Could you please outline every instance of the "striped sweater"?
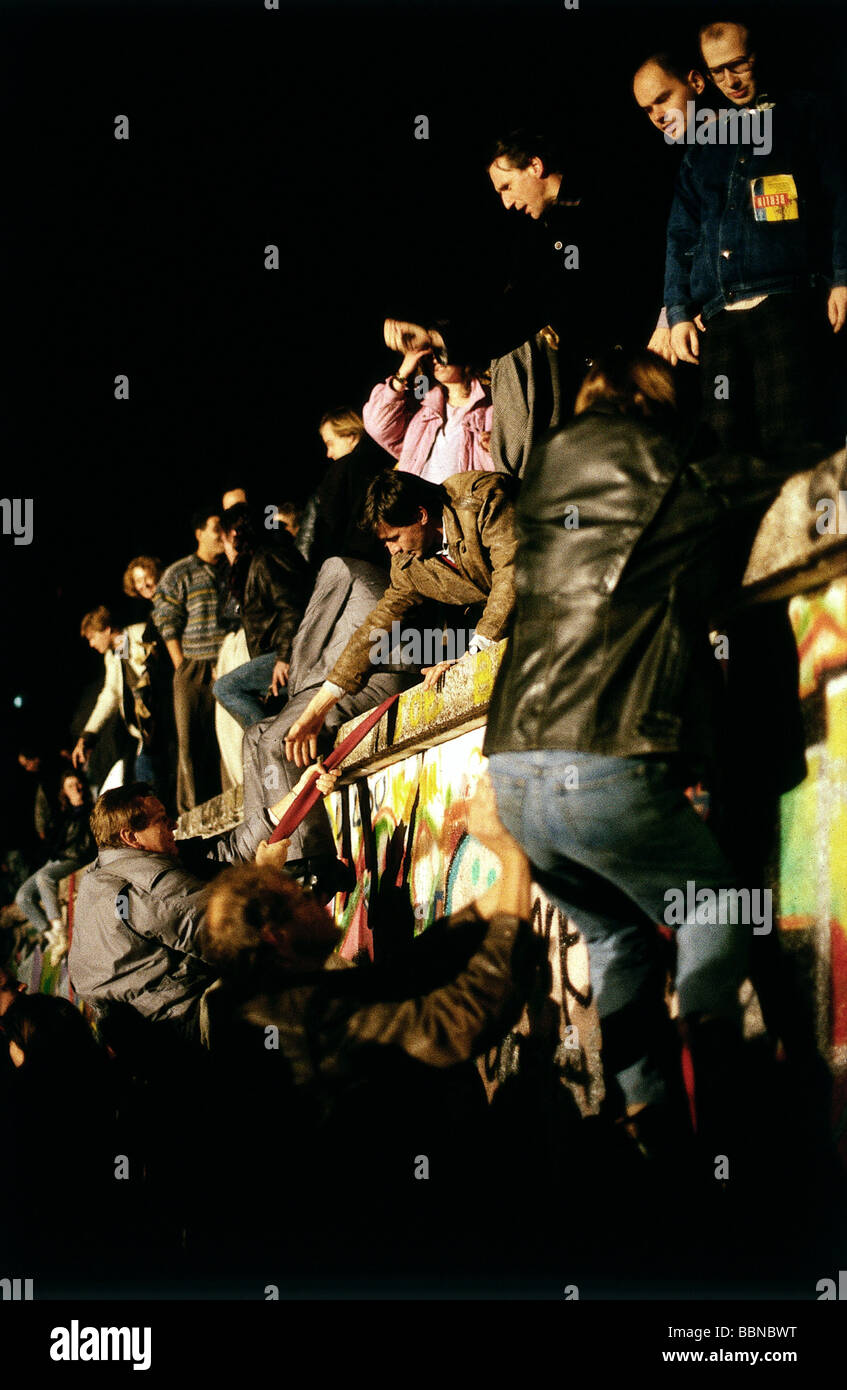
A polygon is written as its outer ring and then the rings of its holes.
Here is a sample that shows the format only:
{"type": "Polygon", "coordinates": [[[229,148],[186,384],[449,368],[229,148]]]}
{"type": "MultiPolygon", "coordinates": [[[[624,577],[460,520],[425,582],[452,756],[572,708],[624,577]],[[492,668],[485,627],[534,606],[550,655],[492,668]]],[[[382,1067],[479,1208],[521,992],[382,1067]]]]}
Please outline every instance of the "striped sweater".
{"type": "Polygon", "coordinates": [[[216,566],[203,561],[195,553],[171,564],[160,578],[154,601],[153,620],[165,641],[175,639],[180,640],[185,658],[216,660],[226,630],[220,623],[218,611],[223,581],[220,564],[216,566]]]}

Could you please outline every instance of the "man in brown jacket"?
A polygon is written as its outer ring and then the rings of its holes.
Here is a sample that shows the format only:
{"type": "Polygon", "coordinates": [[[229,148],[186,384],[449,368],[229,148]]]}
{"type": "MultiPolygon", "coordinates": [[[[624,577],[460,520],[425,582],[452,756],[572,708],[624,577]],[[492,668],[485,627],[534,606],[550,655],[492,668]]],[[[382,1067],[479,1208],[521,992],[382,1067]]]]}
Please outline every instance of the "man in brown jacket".
{"type": "MultiPolygon", "coordinates": [[[[392,625],[425,599],[458,606],[485,604],[465,654],[472,655],[505,636],[514,603],[514,561],[516,545],[513,527],[513,484],[504,475],[473,471],[455,474],[437,486],[412,474],[394,471],[378,475],[370,485],[364,518],[392,555],[390,586],[352,638],[310,703],[285,736],[285,754],[300,767],[314,760],[317,737],[329,712],[345,694],[361,690],[372,668],[375,644],[392,633],[392,625]]],[[[435,662],[424,683],[430,687],[452,661],[435,662]]]]}

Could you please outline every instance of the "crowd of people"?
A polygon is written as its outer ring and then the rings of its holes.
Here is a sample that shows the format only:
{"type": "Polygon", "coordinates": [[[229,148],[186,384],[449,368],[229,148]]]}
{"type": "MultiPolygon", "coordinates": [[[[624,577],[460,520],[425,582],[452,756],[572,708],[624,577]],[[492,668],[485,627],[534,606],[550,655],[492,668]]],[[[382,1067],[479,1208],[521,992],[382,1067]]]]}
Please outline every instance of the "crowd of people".
{"type": "MultiPolygon", "coordinates": [[[[391,1222],[398,1190],[421,1158],[445,1172],[452,1220],[472,1189],[495,1203],[485,1097],[474,1064],[547,989],[544,954],[530,924],[532,878],[585,937],[602,1040],[606,1115],[642,1163],[686,1181],[728,1154],[734,1173],[755,1173],[738,999],[744,977],[755,980],[770,1037],[820,1101],[827,1081],[799,1022],[773,923],[711,916],[701,903],[765,892],[780,794],[804,775],[795,650],[784,606],[740,607],[742,573],[760,520],[789,475],[829,458],[838,435],[835,341],[847,318],[847,175],[825,100],[767,86],[750,30],[729,20],[702,28],[696,58],[657,50],[632,71],[634,103],[675,148],[677,170],[665,230],[665,282],[649,286],[656,326],[632,345],[601,187],[571,187],[567,151],[544,132],[510,131],[491,146],[486,171],[503,206],[540,224],[508,289],[460,312],[433,304],[419,321],[386,319],[384,339],[400,360],[362,408],[329,412],[319,421],[328,470],[307,504],[265,503],[236,486],[194,511],[192,552],[164,567],[150,554],[129,560],[124,591],[151,604],[148,620],[121,628],[102,604],[83,616],[80,636],[104,658],[103,688],[62,769],[55,804],[36,749],[22,748],[18,763],[29,788],[15,902],[55,965],[69,949],[56,884],[82,865],[68,965],[71,983],[98,1035],[95,1049],[76,1010],[17,988],[12,951],[0,987],[9,1056],[2,1081],[23,1130],[72,1058],[91,1077],[92,1135],[108,1132],[117,1083],[125,1144],[142,1152],[158,1195],[168,1189],[166,1143],[191,1146],[192,1125],[205,1136],[204,1169],[189,1197],[168,1192],[167,1214],[202,1264],[215,1235],[228,1252],[274,1237],[319,1271],[309,1220],[274,1210],[263,1233],[241,1231],[230,1176],[247,1151],[278,1191],[325,1193],[340,1153],[357,1152],[355,1170],[375,1208],[342,1221],[352,1248],[391,1222]],[[426,686],[506,638],[485,734],[489,769],[469,807],[468,830],[500,858],[501,875],[477,902],[410,941],[397,932],[383,960],[343,962],[328,904],[356,880],[337,848],[323,801],[339,776],[321,765],[342,724],[423,679],[426,686]],[[226,835],[175,840],[175,819],[240,781],[244,821],[226,835]],[[127,748],[117,767],[89,777],[98,737],[112,716],[123,722],[127,748]],[[769,148],[754,147],[732,114],[768,114],[769,148]],[[283,840],[273,831],[313,783],[321,794],[283,840]],[[661,925],[673,927],[676,1021],[667,1013],[668,947],[661,925]],[[440,661],[425,656],[432,631],[462,637],[440,661]],[[694,885],[696,907],[669,919],[667,898],[694,885]],[[157,1125],[140,1105],[138,1081],[162,1099],[157,1125]],[[685,791],[708,787],[708,819],[685,791]],[[213,1094],[223,1136],[201,1114],[213,1094]],[[698,371],[700,404],[682,407],[698,371]]],[[[27,1161],[38,1171],[44,1150],[27,1140],[27,1161]]],[[[421,1242],[434,1209],[416,1207],[421,1242]]]]}

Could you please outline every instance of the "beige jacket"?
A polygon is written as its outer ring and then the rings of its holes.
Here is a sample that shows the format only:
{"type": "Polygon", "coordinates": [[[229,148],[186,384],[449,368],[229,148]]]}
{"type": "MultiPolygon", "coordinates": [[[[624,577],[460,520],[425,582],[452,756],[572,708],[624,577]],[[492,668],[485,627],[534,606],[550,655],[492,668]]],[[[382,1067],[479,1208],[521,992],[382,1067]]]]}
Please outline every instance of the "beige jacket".
{"type": "Polygon", "coordinates": [[[442,485],[447,498],[443,512],[443,531],[455,569],[436,556],[417,557],[407,552],[393,556],[390,586],[350,641],[326,680],[353,694],[366,684],[371,668],[370,655],[374,632],[390,632],[392,623],[425,598],[459,606],[485,602],[485,610],[475,630],[493,642],[505,636],[514,603],[514,562],[516,546],[513,527],[514,485],[505,475],[471,471],[449,476],[442,485]]]}
{"type": "MultiPolygon", "coordinates": [[[[101,730],[111,715],[117,712],[124,713],[124,694],[122,662],[126,661],[140,680],[144,676],[148,649],[141,639],[145,626],[144,622],[128,626],[124,631],[124,643],[116,651],[111,649],[104,655],[105,669],[104,682],[85,728],[84,734],[96,734],[101,730]]],[[[129,734],[140,741],[142,736],[136,724],[127,722],[129,734]]]]}

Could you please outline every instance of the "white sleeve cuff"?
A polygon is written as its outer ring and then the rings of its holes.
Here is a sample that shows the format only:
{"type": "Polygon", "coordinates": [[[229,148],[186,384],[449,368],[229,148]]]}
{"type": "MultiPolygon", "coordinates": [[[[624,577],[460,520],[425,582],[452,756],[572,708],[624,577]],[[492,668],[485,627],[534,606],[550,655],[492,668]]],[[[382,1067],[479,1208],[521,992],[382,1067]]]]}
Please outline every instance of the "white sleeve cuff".
{"type": "Polygon", "coordinates": [[[478,632],[474,632],[471,637],[468,648],[468,655],[474,655],[489,648],[494,645],[494,640],[486,637],[478,632]]]}

